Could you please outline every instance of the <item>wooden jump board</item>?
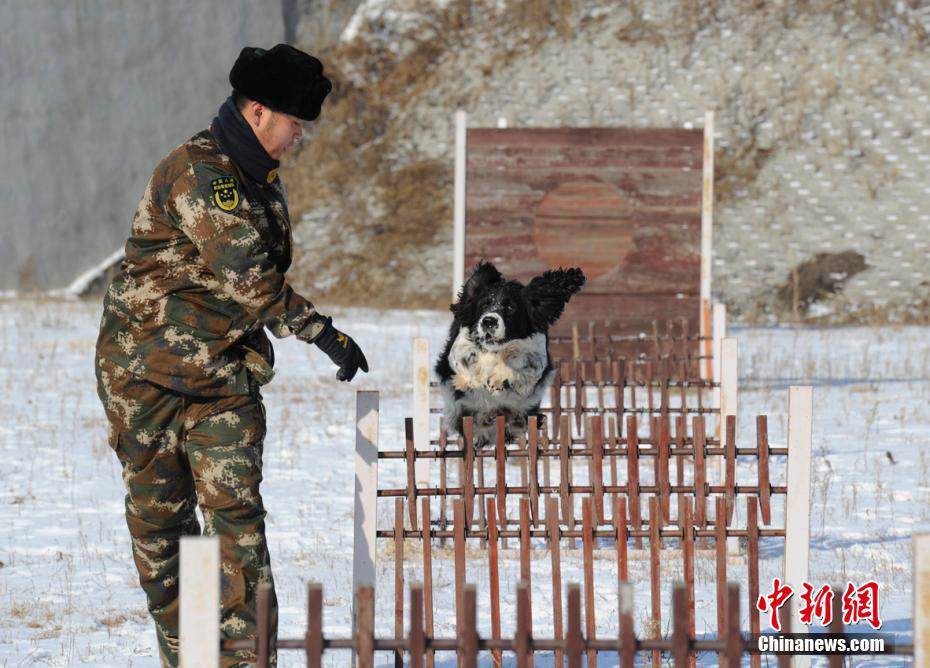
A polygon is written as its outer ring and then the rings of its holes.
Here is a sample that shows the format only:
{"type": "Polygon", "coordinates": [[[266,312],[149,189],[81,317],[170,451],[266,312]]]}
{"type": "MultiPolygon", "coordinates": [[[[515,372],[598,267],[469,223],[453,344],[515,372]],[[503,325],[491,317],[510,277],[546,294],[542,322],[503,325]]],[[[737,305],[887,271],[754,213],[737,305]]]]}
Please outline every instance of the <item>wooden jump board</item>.
{"type": "Polygon", "coordinates": [[[686,317],[693,333],[699,328],[703,130],[596,128],[570,129],[468,129],[466,138],[465,277],[479,260],[490,260],[507,276],[526,282],[549,268],[581,266],[589,280],[581,294],[575,296],[553,332],[568,333],[572,322],[608,321],[626,333],[652,332],[654,319],[661,322],[686,317]]]}

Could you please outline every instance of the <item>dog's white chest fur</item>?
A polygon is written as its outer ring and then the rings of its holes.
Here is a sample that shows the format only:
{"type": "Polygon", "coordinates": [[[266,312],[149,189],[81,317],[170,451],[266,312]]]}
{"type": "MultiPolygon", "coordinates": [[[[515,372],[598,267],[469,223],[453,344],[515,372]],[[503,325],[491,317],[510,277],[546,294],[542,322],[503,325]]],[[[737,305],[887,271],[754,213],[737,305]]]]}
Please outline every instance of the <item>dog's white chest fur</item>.
{"type": "Polygon", "coordinates": [[[475,445],[481,447],[494,442],[496,416],[508,414],[507,429],[525,430],[527,412],[537,408],[553,370],[545,374],[548,364],[546,334],[538,333],[524,339],[512,340],[493,350],[480,348],[469,338],[467,328],[462,327],[449,351],[448,360],[454,375],[441,383],[446,417],[451,425],[457,425],[463,415],[472,415],[475,419],[475,445]]]}
{"type": "MultiPolygon", "coordinates": [[[[526,338],[509,341],[492,350],[480,348],[470,339],[466,328],[462,326],[451,348],[449,355],[449,364],[454,372],[453,385],[455,389],[480,393],[486,392],[492,395],[514,395],[514,399],[527,399],[535,390],[547,361],[546,336],[539,332],[526,338]]],[[[498,401],[506,397],[498,396],[498,401]]]]}

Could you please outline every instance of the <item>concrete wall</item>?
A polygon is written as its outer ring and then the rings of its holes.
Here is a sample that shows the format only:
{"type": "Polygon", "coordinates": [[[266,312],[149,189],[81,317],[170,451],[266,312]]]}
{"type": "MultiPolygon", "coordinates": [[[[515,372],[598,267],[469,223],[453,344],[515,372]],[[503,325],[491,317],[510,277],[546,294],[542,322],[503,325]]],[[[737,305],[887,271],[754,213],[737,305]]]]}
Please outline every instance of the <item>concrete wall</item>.
{"type": "Polygon", "coordinates": [[[0,289],[57,288],[68,284],[76,275],[101,261],[125,242],[134,209],[154,166],[168,151],[208,124],[229,92],[228,71],[244,44],[269,46],[284,40],[287,0],[120,1],[116,0],[0,0],[0,92],[0,157],[0,289]]]}

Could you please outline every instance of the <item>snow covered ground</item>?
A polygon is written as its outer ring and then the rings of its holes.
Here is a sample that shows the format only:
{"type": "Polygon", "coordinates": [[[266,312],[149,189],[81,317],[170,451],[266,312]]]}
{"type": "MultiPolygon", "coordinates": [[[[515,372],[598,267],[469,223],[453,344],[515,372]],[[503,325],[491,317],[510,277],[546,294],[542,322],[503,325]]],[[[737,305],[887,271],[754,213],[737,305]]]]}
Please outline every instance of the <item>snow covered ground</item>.
{"type": "MultiPolygon", "coordinates": [[[[131,559],[118,463],[105,443],[105,418],[95,393],[92,362],[99,312],[98,302],[4,300],[0,302],[0,458],[0,666],[154,666],[152,632],[131,559]]],[[[739,434],[753,434],[755,414],[768,413],[771,444],[784,444],[788,384],[809,383],[815,386],[811,577],[815,583],[879,581],[884,631],[911,634],[911,534],[930,527],[930,405],[930,330],[920,329],[740,329],[741,377],[739,434]]],[[[299,637],[305,629],[305,585],[312,580],[324,584],[324,630],[343,637],[349,633],[353,501],[354,393],[358,388],[381,391],[381,447],[402,447],[403,417],[411,412],[410,338],[422,334],[436,352],[448,326],[445,312],[333,310],[334,319],[364,347],[373,371],[348,386],[335,380],[332,365],[317,351],[294,340],[276,341],[278,376],[264,391],[269,420],[263,493],[268,512],[268,535],[281,612],[280,636],[299,637]]],[[[452,562],[437,553],[434,572],[438,635],[451,635],[452,562]]],[[[533,563],[536,634],[552,634],[548,610],[548,556],[541,552],[533,563]]],[[[378,634],[392,634],[392,561],[386,553],[379,561],[378,634]]],[[[714,628],[712,563],[698,562],[698,631],[714,628]]],[[[615,635],[616,595],[607,587],[598,591],[598,636],[615,635]]],[[[633,564],[638,625],[647,618],[649,592],[645,564],[633,564]]],[[[781,572],[781,549],[776,541],[763,542],[762,580],[781,572]]],[[[519,564],[510,559],[502,571],[503,600],[508,602],[519,564]]],[[[481,587],[487,581],[485,561],[470,562],[467,578],[481,587]]],[[[564,563],[563,582],[582,581],[579,564],[564,563]]],[[[596,561],[597,582],[610,582],[611,560],[596,561]]],[[[302,666],[302,652],[282,652],[280,666],[302,666]]],[[[332,651],[323,658],[328,665],[345,665],[347,655],[332,651]]],[[[383,481],[400,483],[402,470],[384,467],[383,481]]],[[[504,608],[504,634],[512,633],[513,608],[504,608]]],[[[391,507],[379,508],[379,526],[388,527],[391,507]]],[[[420,579],[417,559],[407,564],[408,579],[420,579]]],[[[672,579],[681,569],[672,559],[666,568],[672,579]]],[[[490,619],[484,612],[478,620],[487,634],[490,619]]],[[[909,665],[900,659],[882,665],[909,665]]]]}

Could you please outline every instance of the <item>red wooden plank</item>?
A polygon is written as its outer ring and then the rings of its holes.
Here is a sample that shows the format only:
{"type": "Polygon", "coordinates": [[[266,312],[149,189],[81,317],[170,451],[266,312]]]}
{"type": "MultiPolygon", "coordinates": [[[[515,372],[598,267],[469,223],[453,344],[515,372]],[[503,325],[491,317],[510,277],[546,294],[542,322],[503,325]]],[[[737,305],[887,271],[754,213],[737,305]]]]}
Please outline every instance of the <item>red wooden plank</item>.
{"type": "Polygon", "coordinates": [[[657,456],[659,476],[658,481],[660,489],[660,508],[662,515],[663,523],[670,523],[670,505],[671,495],[669,477],[669,424],[668,415],[657,418],[654,418],[657,424],[658,440],[658,458],[657,456]]]}
{"type": "Polygon", "coordinates": [[[356,617],[356,633],[355,644],[357,659],[357,668],[374,668],[374,589],[370,586],[361,586],[356,593],[357,608],[356,617]]]}
{"type": "Polygon", "coordinates": [[[695,416],[692,420],[692,435],[694,446],[695,509],[695,519],[698,529],[707,527],[706,508],[706,485],[705,444],[705,424],[703,416],[695,416]]]}
{"type": "MultiPolygon", "coordinates": [[[[651,414],[655,412],[654,406],[652,381],[654,380],[652,361],[646,360],[643,366],[645,373],[645,378],[646,384],[645,391],[647,399],[647,405],[649,413],[651,414]]],[[[650,435],[654,438],[655,434],[651,430],[650,435]]]]}
{"type": "Polygon", "coordinates": [[[529,601],[530,586],[528,582],[522,580],[517,586],[517,620],[514,646],[516,657],[517,668],[530,668],[533,664],[530,640],[532,634],[531,623],[530,600],[529,601]]]}
{"type": "Polygon", "coordinates": [[[616,541],[618,572],[618,586],[624,582],[629,581],[628,566],[628,540],[626,499],[622,497],[615,497],[614,504],[614,523],[616,534],[616,541]]]}
{"type": "Polygon", "coordinates": [[[561,404],[562,386],[561,363],[553,365],[555,366],[550,393],[550,402],[552,409],[552,423],[550,427],[553,441],[558,439],[561,419],[561,404]]]}
{"type": "MultiPolygon", "coordinates": [[[[477,484],[479,488],[485,487],[485,458],[481,457],[476,457],[474,461],[477,473],[477,484]]],[[[480,496],[477,504],[478,508],[478,527],[479,531],[486,531],[487,525],[487,519],[485,511],[485,505],[480,500],[480,496]]],[[[486,537],[480,538],[482,549],[486,549],[487,543],[486,537]]],[[[495,518],[491,518],[491,522],[495,521],[495,518]]]]}
{"type": "Polygon", "coordinates": [[[583,648],[583,642],[581,624],[581,600],[580,590],[577,584],[569,584],[567,594],[567,605],[568,609],[567,620],[568,625],[566,637],[567,644],[566,651],[568,658],[568,668],[581,668],[581,660],[583,648]]]}
{"type": "Polygon", "coordinates": [[[539,439],[539,429],[536,416],[530,416],[528,420],[528,455],[529,477],[529,496],[532,513],[533,525],[538,528],[540,518],[538,496],[539,498],[538,465],[539,439]]]}
{"type": "Polygon", "coordinates": [[[585,379],[585,369],[584,365],[575,360],[573,364],[573,375],[575,387],[574,394],[574,412],[576,429],[581,432],[583,425],[584,409],[586,406],[586,393],[584,383],[585,379]]]}
{"type": "MultiPolygon", "coordinates": [[[[757,601],[759,597],[759,533],[756,498],[752,496],[747,496],[747,519],[748,541],[747,557],[748,601],[753,602],[757,601]]],[[[759,634],[761,630],[759,612],[752,603],[749,607],[749,628],[751,634],[759,634]]],[[[760,655],[751,655],[751,668],[761,668],[760,655]]]]}
{"type": "MultiPolygon", "coordinates": [[[[783,605],[777,612],[782,635],[786,635],[791,633],[792,625],[791,605],[783,605]]],[[[792,664],[792,659],[790,655],[779,655],[777,658],[778,668],[791,668],[792,664]]]]}
{"type": "Polygon", "coordinates": [[[591,418],[589,428],[591,433],[589,437],[593,454],[592,460],[593,464],[593,498],[597,524],[603,523],[605,517],[603,491],[603,424],[601,415],[596,415],[591,418]]]}
{"type": "MultiPolygon", "coordinates": [[[[586,638],[590,640],[596,638],[596,626],[594,594],[593,547],[593,534],[592,505],[590,497],[585,497],[582,502],[583,528],[583,557],[585,604],[586,638]]],[[[597,668],[597,651],[588,649],[587,658],[588,668],[597,668]]]]}
{"type": "MultiPolygon", "coordinates": [[[[682,545],[684,585],[687,610],[687,628],[691,639],[695,634],[695,581],[693,513],[690,498],[685,497],[681,510],[681,523],[683,535],[682,545]]],[[[690,652],[688,665],[696,665],[696,655],[690,652]]]]}
{"type": "Polygon", "coordinates": [[[635,413],[637,409],[637,391],[640,372],[640,366],[632,360],[636,358],[631,358],[630,364],[626,366],[627,371],[626,372],[627,384],[630,389],[630,410],[635,413]]]}
{"type": "MultiPolygon", "coordinates": [[[[628,491],[631,526],[635,529],[641,529],[641,514],[639,490],[639,472],[637,419],[636,415],[628,415],[627,420],[627,435],[628,491]]],[[[635,538],[635,545],[637,549],[642,549],[642,540],[639,536],[635,538]]]]}
{"type": "Polygon", "coordinates": [[[731,668],[739,668],[741,661],[743,642],[740,626],[739,593],[738,585],[731,583],[726,586],[727,596],[727,609],[726,658],[726,667],[731,668]]]}
{"type": "Polygon", "coordinates": [[[736,419],[734,415],[728,415],[726,418],[726,436],[725,455],[726,463],[725,474],[726,494],[727,524],[731,521],[735,505],[736,487],[735,473],[736,463],[736,419]]]}
{"type": "Polygon", "coordinates": [[[769,448],[767,430],[767,415],[758,415],[757,420],[758,476],[759,500],[763,524],[770,525],[771,521],[770,486],[769,471],[769,448]]]}
{"type": "MultiPolygon", "coordinates": [[[[496,522],[492,521],[487,524],[488,536],[489,591],[491,618],[491,627],[492,637],[498,640],[501,636],[501,623],[499,575],[498,531],[496,522]]],[[[491,518],[496,517],[495,500],[490,496],[487,500],[487,516],[491,518]]],[[[502,667],[502,655],[500,650],[493,650],[492,655],[494,665],[498,668],[502,667]]]]}
{"type": "MultiPolygon", "coordinates": [[[[560,535],[558,509],[558,501],[553,497],[546,497],[546,523],[547,539],[550,545],[551,571],[551,597],[553,612],[553,624],[554,636],[556,640],[562,639],[562,608],[561,585],[560,540],[560,535]]],[[[564,668],[564,653],[557,649],[554,656],[556,668],[564,668]]]]}
{"type": "Polygon", "coordinates": [[[405,428],[406,444],[405,457],[407,473],[407,505],[411,530],[415,531],[418,529],[417,522],[416,488],[415,467],[415,459],[416,455],[414,447],[413,428],[413,419],[408,417],[405,420],[405,428]]]}
{"type": "Polygon", "coordinates": [[[458,635],[461,654],[460,656],[462,668],[477,668],[477,663],[479,640],[477,628],[477,597],[475,585],[466,585],[463,594],[463,604],[464,608],[462,614],[463,622],[462,629],[458,635]]]}
{"type": "Polygon", "coordinates": [[[726,631],[726,594],[727,572],[726,521],[726,499],[719,495],[716,499],[715,514],[715,527],[716,579],[717,607],[717,636],[722,638],[726,631]]]}
{"type": "MultiPolygon", "coordinates": [[[[447,468],[448,459],[446,458],[447,438],[448,437],[444,422],[445,418],[441,416],[440,419],[439,430],[438,449],[441,457],[440,462],[440,481],[439,483],[440,497],[439,526],[445,530],[448,524],[447,511],[447,479],[448,475],[447,468]]],[[[441,538],[441,544],[445,545],[446,538],[441,538]]],[[[434,668],[430,663],[427,668],[434,668]]],[[[428,657],[432,656],[431,652],[428,657]]]]}
{"type": "MultiPolygon", "coordinates": [[[[560,536],[558,502],[554,497],[548,497],[546,501],[547,505],[546,517],[550,548],[552,589],[553,623],[554,639],[559,640],[563,639],[562,615],[561,571],[560,554],[560,536]]],[[[564,668],[564,652],[560,649],[555,649],[555,668],[564,668]]]]}
{"type": "Polygon", "coordinates": [[[464,502],[460,499],[455,499],[453,503],[454,551],[454,561],[455,581],[454,598],[456,613],[456,624],[457,634],[463,633],[464,627],[461,611],[463,610],[463,593],[465,585],[465,523],[464,502]]]}
{"type": "Polygon", "coordinates": [[[573,499],[570,493],[571,481],[571,463],[569,450],[571,438],[571,431],[568,415],[563,415],[561,420],[559,449],[560,479],[561,516],[570,529],[573,525],[573,499]]]}
{"type": "MultiPolygon", "coordinates": [[[[403,598],[404,586],[403,562],[404,558],[404,499],[397,497],[395,501],[395,516],[394,539],[395,557],[394,628],[395,638],[403,637],[403,624],[404,602],[403,598]]],[[[403,651],[395,650],[395,668],[403,668],[403,651]]]]}
{"type": "MultiPolygon", "coordinates": [[[[676,418],[676,440],[675,444],[677,449],[681,450],[686,447],[686,418],[683,414],[676,418]]],[[[676,470],[676,484],[681,488],[684,484],[684,471],[685,455],[680,454],[675,456],[676,470]]],[[[685,493],[679,492],[677,496],[678,522],[680,528],[684,526],[681,522],[681,510],[684,505],[686,497],[685,493]]]]}
{"type": "MultiPolygon", "coordinates": [[[[843,605],[842,598],[838,593],[841,588],[840,586],[834,586],[833,590],[836,594],[832,600],[832,618],[827,631],[834,636],[843,636],[844,632],[843,611],[843,605]]],[[[845,665],[845,658],[841,655],[828,655],[828,664],[829,668],[843,668],[845,665]]]]}
{"type": "Polygon", "coordinates": [[[619,630],[618,637],[618,653],[620,657],[620,668],[634,668],[636,649],[636,640],[634,632],[632,592],[632,583],[622,583],[619,590],[618,599],[619,630]]]}
{"type": "Polygon", "coordinates": [[[687,668],[689,664],[689,645],[687,599],[685,587],[677,582],[673,587],[672,615],[673,619],[672,652],[675,668],[687,668]]]}
{"type": "MultiPolygon", "coordinates": [[[[543,456],[543,485],[547,488],[551,486],[551,471],[550,467],[551,457],[547,456],[543,456]]],[[[544,453],[548,453],[550,449],[550,442],[545,424],[541,434],[541,448],[544,453]]]]}
{"type": "Polygon", "coordinates": [[[615,395],[615,410],[618,432],[622,431],[623,417],[625,410],[626,369],[626,359],[616,360],[613,365],[614,369],[615,395]]]}
{"type": "Polygon", "coordinates": [[[425,651],[425,638],[423,624],[423,591],[420,586],[412,585],[410,591],[409,645],[410,668],[422,668],[425,651]]]}
{"type": "Polygon", "coordinates": [[[463,420],[463,447],[464,451],[463,468],[464,478],[463,482],[464,494],[464,520],[469,528],[472,524],[474,497],[474,467],[475,453],[473,436],[474,432],[473,418],[467,415],[463,420]]]}
{"type": "MultiPolygon", "coordinates": [[[[618,447],[618,441],[617,428],[618,422],[615,416],[611,415],[608,420],[608,448],[612,451],[616,451],[618,447]]],[[[612,486],[618,486],[618,468],[617,464],[618,460],[618,455],[609,455],[610,467],[610,480],[612,486]]],[[[616,493],[613,498],[616,498],[616,493]]]]}
{"type": "Polygon", "coordinates": [[[658,320],[653,319],[651,323],[652,336],[651,340],[652,344],[652,355],[655,360],[659,360],[661,358],[662,352],[660,344],[660,338],[658,330],[658,320]]]}
{"type": "MultiPolygon", "coordinates": [[[[423,532],[422,548],[423,554],[423,594],[425,609],[425,632],[427,636],[432,637],[434,633],[434,612],[432,590],[431,530],[430,513],[430,500],[428,496],[421,499],[423,532]]],[[[434,668],[435,662],[435,652],[431,649],[426,651],[426,662],[427,668],[434,668]]]]}
{"type": "MultiPolygon", "coordinates": [[[[650,496],[649,503],[649,527],[650,561],[651,605],[651,619],[653,627],[653,637],[658,638],[661,634],[661,612],[660,589],[661,576],[660,555],[660,523],[658,499],[650,496]]],[[[653,650],[652,655],[654,668],[659,668],[661,661],[661,652],[653,650]]]]}
{"type": "Polygon", "coordinates": [[[308,614],[307,629],[305,639],[305,649],[307,664],[307,668],[321,668],[322,663],[323,641],[322,621],[323,605],[322,587],[317,583],[311,583],[308,587],[308,614]]]}
{"type": "MultiPolygon", "coordinates": [[[[703,136],[700,130],[673,128],[578,128],[559,127],[555,128],[469,128],[466,133],[469,149],[489,147],[495,150],[502,146],[512,149],[520,147],[539,147],[552,146],[559,147],[567,144],[575,146],[588,146],[602,151],[606,147],[640,147],[646,150],[654,150],[658,147],[678,147],[692,151],[701,151],[703,146],[703,136]]],[[[696,162],[699,153],[692,156],[693,168],[700,168],[700,162],[696,162]]]]}
{"type": "MultiPolygon", "coordinates": [[[[531,566],[530,521],[529,502],[525,497],[520,500],[520,559],[521,581],[530,587],[532,583],[531,566]]],[[[529,632],[532,633],[531,598],[531,588],[528,592],[527,608],[530,621],[529,632]]]]}
{"type": "Polygon", "coordinates": [[[506,487],[506,460],[505,437],[505,422],[503,416],[498,416],[496,420],[496,432],[495,453],[496,475],[495,483],[496,487],[498,518],[501,530],[505,530],[507,526],[506,501],[507,492],[506,487]]]}

